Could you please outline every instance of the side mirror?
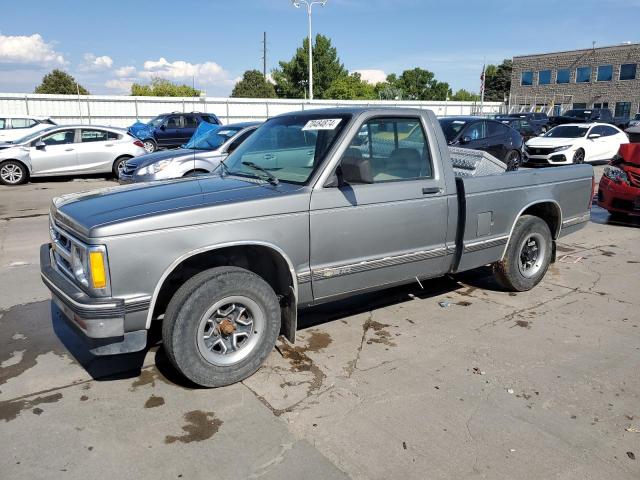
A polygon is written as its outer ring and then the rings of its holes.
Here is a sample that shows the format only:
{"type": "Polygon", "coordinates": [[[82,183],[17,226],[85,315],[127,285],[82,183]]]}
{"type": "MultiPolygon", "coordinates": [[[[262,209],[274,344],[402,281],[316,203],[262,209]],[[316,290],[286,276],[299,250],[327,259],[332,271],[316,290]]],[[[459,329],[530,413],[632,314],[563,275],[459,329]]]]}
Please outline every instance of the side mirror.
{"type": "Polygon", "coordinates": [[[471,137],[467,136],[464,136],[460,141],[461,144],[466,144],[471,142],[472,141],[471,137]]]}
{"type": "Polygon", "coordinates": [[[588,135],[588,139],[597,139],[602,137],[600,136],[602,135],[598,134],[593,133],[595,134],[590,134],[588,135]]]}
{"type": "Polygon", "coordinates": [[[161,131],[162,129],[162,131],[166,130],[166,126],[164,124],[159,127],[161,131]]]}
{"type": "Polygon", "coordinates": [[[43,141],[39,141],[35,144],[35,148],[39,150],[41,150],[45,149],[46,145],[43,141]]]}
{"type": "Polygon", "coordinates": [[[371,172],[371,164],[369,160],[357,157],[343,157],[340,165],[336,171],[336,174],[338,178],[338,186],[341,186],[345,184],[373,184],[373,176],[371,172]]]}

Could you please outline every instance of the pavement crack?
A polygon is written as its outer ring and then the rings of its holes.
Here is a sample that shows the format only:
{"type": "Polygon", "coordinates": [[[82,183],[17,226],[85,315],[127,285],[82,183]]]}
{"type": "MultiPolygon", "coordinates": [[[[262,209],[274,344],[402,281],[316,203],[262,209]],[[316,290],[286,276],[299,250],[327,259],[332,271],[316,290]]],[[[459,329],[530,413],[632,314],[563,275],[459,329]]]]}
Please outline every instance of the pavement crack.
{"type": "Polygon", "coordinates": [[[373,316],[373,312],[370,310],[368,319],[363,323],[363,329],[361,337],[360,343],[357,349],[355,358],[347,363],[347,365],[345,369],[347,374],[346,377],[351,378],[352,374],[357,368],[357,364],[359,360],[363,347],[366,337],[368,331],[370,327],[373,316]]]}

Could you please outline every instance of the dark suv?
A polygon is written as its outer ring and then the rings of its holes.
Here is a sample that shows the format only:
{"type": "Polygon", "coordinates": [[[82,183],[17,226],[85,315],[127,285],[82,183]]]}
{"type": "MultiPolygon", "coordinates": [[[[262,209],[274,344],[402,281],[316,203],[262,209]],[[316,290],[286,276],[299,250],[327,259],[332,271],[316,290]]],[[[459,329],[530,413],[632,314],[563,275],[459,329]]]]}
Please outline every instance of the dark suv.
{"type": "Polygon", "coordinates": [[[524,112],[520,113],[515,113],[500,115],[494,118],[499,121],[523,120],[532,126],[534,130],[544,133],[549,129],[549,118],[545,112],[524,112]]]}
{"type": "Polygon", "coordinates": [[[554,126],[571,123],[591,123],[595,122],[615,124],[615,122],[610,110],[607,108],[594,108],[592,109],[573,109],[566,111],[564,115],[551,117],[550,119],[550,125],[554,126]]]}
{"type": "Polygon", "coordinates": [[[175,148],[187,142],[191,137],[200,123],[203,121],[214,124],[221,124],[217,116],[213,114],[196,112],[186,113],[174,112],[159,115],[145,124],[138,122],[128,128],[129,133],[142,140],[145,150],[149,153],[156,151],[159,147],[168,148],[175,148]]]}

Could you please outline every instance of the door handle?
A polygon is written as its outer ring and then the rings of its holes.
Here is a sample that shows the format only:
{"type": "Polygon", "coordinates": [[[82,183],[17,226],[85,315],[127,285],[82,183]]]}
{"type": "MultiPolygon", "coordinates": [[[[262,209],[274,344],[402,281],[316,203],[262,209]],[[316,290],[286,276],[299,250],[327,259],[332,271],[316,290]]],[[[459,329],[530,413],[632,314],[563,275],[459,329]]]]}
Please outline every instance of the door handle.
{"type": "Polygon", "coordinates": [[[70,152],[68,151],[72,151],[75,149],[73,148],[69,148],[65,149],[65,151],[70,152]]]}
{"type": "Polygon", "coordinates": [[[438,187],[423,187],[422,190],[423,195],[437,194],[441,192],[441,189],[438,187]]]}
{"type": "Polygon", "coordinates": [[[111,147],[114,145],[112,144],[105,144],[105,147],[111,147]]]}

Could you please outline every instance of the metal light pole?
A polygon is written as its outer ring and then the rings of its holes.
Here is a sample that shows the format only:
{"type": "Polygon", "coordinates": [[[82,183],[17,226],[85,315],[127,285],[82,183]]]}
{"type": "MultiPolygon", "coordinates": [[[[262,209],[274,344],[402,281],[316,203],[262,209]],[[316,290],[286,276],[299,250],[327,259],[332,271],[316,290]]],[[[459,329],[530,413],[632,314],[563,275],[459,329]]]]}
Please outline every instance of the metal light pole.
{"type": "Polygon", "coordinates": [[[292,0],[293,7],[300,8],[302,4],[306,5],[307,9],[308,17],[308,41],[309,75],[309,99],[312,100],[313,98],[313,91],[312,48],[312,9],[313,5],[318,4],[323,7],[326,4],[327,0],[292,0]]]}

